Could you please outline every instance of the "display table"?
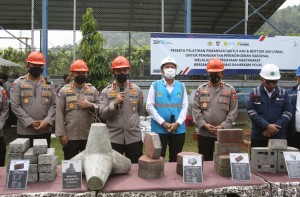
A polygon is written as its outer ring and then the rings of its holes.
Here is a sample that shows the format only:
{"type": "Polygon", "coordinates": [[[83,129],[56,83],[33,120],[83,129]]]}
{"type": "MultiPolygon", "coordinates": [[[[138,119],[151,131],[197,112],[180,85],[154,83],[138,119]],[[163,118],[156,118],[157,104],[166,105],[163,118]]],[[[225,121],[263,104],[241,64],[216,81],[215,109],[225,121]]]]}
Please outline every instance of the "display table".
{"type": "Polygon", "coordinates": [[[229,177],[222,177],[217,174],[213,168],[213,162],[204,162],[203,172],[204,170],[203,178],[204,182],[199,184],[191,183],[183,183],[183,177],[177,174],[176,173],[176,163],[165,163],[164,170],[164,176],[160,179],[152,179],[148,180],[138,177],[138,165],[133,163],[131,170],[128,174],[124,175],[113,176],[109,178],[104,188],[98,193],[97,197],[108,196],[119,196],[117,195],[126,196],[189,196],[212,195],[219,195],[232,193],[236,193],[242,196],[269,196],[269,191],[270,189],[269,184],[264,181],[255,175],[251,173],[251,181],[234,181],[229,177]]]}
{"type": "Polygon", "coordinates": [[[66,197],[70,196],[87,197],[92,197],[96,196],[96,192],[94,191],[88,191],[87,186],[85,179],[84,177],[82,180],[82,187],[81,189],[71,190],[63,190],[62,187],[62,181],[61,166],[57,166],[57,175],[54,182],[48,182],[28,183],[27,185],[28,189],[24,190],[7,190],[6,187],[6,167],[4,168],[0,168],[0,197],[12,196],[17,197],[22,196],[30,197],[34,197],[38,196],[40,197],[45,196],[50,197],[62,197],[60,196],[66,197]]]}
{"type": "Polygon", "coordinates": [[[286,173],[281,173],[279,172],[275,174],[276,173],[263,173],[253,172],[262,178],[270,184],[270,190],[271,196],[300,196],[300,179],[298,178],[288,178],[288,174],[286,173]]]}

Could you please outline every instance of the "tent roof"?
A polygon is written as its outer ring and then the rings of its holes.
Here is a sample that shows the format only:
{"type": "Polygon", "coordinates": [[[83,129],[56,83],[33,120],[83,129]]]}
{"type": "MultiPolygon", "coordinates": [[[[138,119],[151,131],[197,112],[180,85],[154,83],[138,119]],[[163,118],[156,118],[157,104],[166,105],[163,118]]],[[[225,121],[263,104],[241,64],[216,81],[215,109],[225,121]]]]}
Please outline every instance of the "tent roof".
{"type": "MultiPolygon", "coordinates": [[[[98,30],[103,31],[129,31],[152,32],[161,32],[161,0],[77,0],[77,7],[76,28],[79,29],[82,21],[82,16],[88,7],[93,8],[93,14],[98,22],[98,30]]],[[[222,34],[232,27],[244,18],[244,0],[191,0],[191,33],[207,33],[222,34]]],[[[0,13],[0,26],[9,30],[27,30],[31,29],[31,1],[25,0],[1,0],[0,13]]],[[[73,29],[73,0],[48,0],[48,28],[55,30],[69,30],[73,29]]],[[[165,32],[184,32],[184,14],[185,0],[164,0],[165,16],[165,32]]],[[[269,2],[258,12],[268,19],[286,0],[269,0],[269,2]]],[[[35,0],[34,17],[34,23],[35,29],[42,29],[42,0],[35,0]]],[[[248,21],[248,34],[254,34],[261,25],[265,22],[258,14],[254,14],[248,21]]],[[[233,34],[244,34],[244,23],[241,24],[228,33],[233,34]]],[[[267,1],[255,0],[248,0],[256,9],[263,5],[267,1]]],[[[249,15],[253,12],[253,8],[249,7],[249,15]]]]}
{"type": "Polygon", "coordinates": [[[22,65],[15,63],[5,59],[1,58],[0,59],[0,66],[11,66],[18,67],[22,67],[22,65]]]}

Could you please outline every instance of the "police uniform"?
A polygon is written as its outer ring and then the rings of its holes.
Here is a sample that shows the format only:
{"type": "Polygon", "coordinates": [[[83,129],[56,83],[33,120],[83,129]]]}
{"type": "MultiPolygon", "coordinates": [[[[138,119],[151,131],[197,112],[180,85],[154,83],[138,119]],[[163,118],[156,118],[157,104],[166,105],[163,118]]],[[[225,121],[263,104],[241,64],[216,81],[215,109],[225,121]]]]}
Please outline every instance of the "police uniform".
{"type": "Polygon", "coordinates": [[[30,138],[30,143],[32,147],[33,139],[47,138],[48,146],[50,146],[51,134],[51,127],[53,124],[55,116],[55,100],[56,96],[53,85],[47,83],[45,79],[41,76],[37,82],[31,81],[28,74],[15,80],[11,88],[11,104],[12,110],[15,114],[18,119],[17,122],[17,131],[18,137],[23,137],[30,138]],[[37,133],[32,129],[30,125],[35,121],[41,121],[43,120],[47,121],[50,126],[44,130],[37,133]]]}
{"type": "Polygon", "coordinates": [[[198,147],[199,153],[203,154],[205,160],[212,160],[213,156],[214,145],[214,141],[216,141],[216,135],[211,133],[203,127],[206,124],[210,124],[214,126],[218,126],[220,125],[225,129],[231,128],[233,123],[237,116],[238,112],[238,102],[236,92],[234,88],[230,85],[222,81],[218,87],[214,87],[210,81],[199,86],[196,91],[193,103],[193,115],[197,126],[198,132],[198,147]]]}
{"type": "Polygon", "coordinates": [[[67,135],[68,140],[68,144],[64,147],[65,159],[70,159],[85,149],[85,148],[89,133],[91,124],[94,122],[94,114],[98,113],[99,103],[99,92],[95,87],[88,83],[84,84],[86,85],[80,89],[78,89],[74,86],[74,82],[73,82],[62,87],[57,96],[56,111],[56,115],[55,130],[56,136],[62,136],[67,135]],[[84,109],[79,109],[78,102],[81,99],[85,99],[92,103],[94,107],[94,110],[84,109]]]}
{"type": "Polygon", "coordinates": [[[141,129],[139,125],[140,123],[139,116],[143,114],[143,94],[140,88],[136,84],[128,82],[128,85],[124,88],[125,95],[125,99],[122,105],[119,105],[117,109],[115,107],[113,102],[120,91],[119,87],[114,83],[110,85],[103,90],[100,95],[100,115],[102,119],[106,120],[107,125],[111,143],[113,148],[117,151],[123,154],[124,152],[120,150],[121,148],[123,146],[130,149],[131,148],[135,150],[131,150],[125,151],[125,154],[135,164],[142,153],[141,129]],[[119,146],[120,149],[117,150],[119,146]]]}
{"type": "Polygon", "coordinates": [[[6,164],[5,163],[6,145],[4,140],[3,133],[3,127],[5,123],[7,118],[8,118],[9,106],[9,100],[6,92],[0,85],[0,167],[2,167],[6,164]]]}

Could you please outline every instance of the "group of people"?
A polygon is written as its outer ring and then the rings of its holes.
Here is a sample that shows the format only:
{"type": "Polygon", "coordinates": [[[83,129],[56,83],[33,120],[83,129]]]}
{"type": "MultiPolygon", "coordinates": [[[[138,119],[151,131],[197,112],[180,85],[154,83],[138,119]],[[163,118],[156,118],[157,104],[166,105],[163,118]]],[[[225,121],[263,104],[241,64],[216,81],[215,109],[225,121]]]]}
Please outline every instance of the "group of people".
{"type": "MultiPolygon", "coordinates": [[[[99,114],[106,123],[111,143],[113,149],[129,158],[133,163],[137,163],[143,152],[143,144],[140,125],[140,116],[144,115],[143,94],[140,88],[135,84],[129,81],[130,63],[124,56],[118,56],[113,60],[111,66],[114,82],[99,93],[97,89],[87,82],[89,67],[83,60],[75,60],[70,67],[70,74],[64,76],[64,84],[56,88],[41,75],[45,61],[43,54],[37,51],[30,54],[26,61],[27,75],[20,77],[13,82],[10,92],[10,99],[12,110],[17,117],[17,134],[19,138],[29,138],[31,147],[34,139],[46,138],[50,147],[51,139],[51,127],[55,127],[55,133],[63,147],[64,157],[67,161],[85,149],[91,124],[94,122],[95,114],[99,114]]],[[[266,64],[261,70],[260,74],[262,83],[250,93],[247,106],[249,117],[252,121],[251,146],[266,146],[270,138],[288,139],[289,145],[299,148],[300,130],[299,126],[300,116],[299,111],[300,107],[299,94],[299,84],[287,91],[277,86],[280,75],[278,67],[273,64],[266,64]]],[[[176,61],[171,57],[166,57],[161,62],[160,68],[162,75],[162,79],[153,82],[150,87],[146,104],[146,109],[151,117],[151,131],[159,135],[162,146],[161,156],[165,157],[167,146],[169,149],[169,162],[176,162],[177,154],[181,152],[184,146],[186,129],[184,122],[188,109],[188,97],[185,85],[175,79],[177,66],[176,61]]],[[[213,160],[213,151],[218,129],[227,129],[231,128],[238,114],[238,99],[234,87],[222,80],[224,73],[224,64],[220,59],[214,58],[207,63],[206,71],[209,81],[200,85],[195,92],[192,106],[193,116],[198,132],[198,152],[203,155],[205,161],[213,160]]],[[[2,128],[8,116],[8,106],[9,102],[7,94],[4,89],[0,87],[0,145],[1,150],[0,165],[4,165],[5,147],[2,128]]],[[[297,83],[300,84],[300,66],[297,72],[297,83]]]]}

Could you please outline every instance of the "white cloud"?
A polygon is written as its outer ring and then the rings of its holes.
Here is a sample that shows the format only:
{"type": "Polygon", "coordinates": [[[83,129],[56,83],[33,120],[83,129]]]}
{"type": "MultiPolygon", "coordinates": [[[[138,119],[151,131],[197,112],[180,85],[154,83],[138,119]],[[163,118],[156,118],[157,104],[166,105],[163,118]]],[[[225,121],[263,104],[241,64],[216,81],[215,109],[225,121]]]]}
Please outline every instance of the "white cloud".
{"type": "Polygon", "coordinates": [[[286,0],[285,3],[281,4],[283,5],[278,9],[281,9],[285,8],[289,6],[300,5],[300,0],[286,0]]]}

